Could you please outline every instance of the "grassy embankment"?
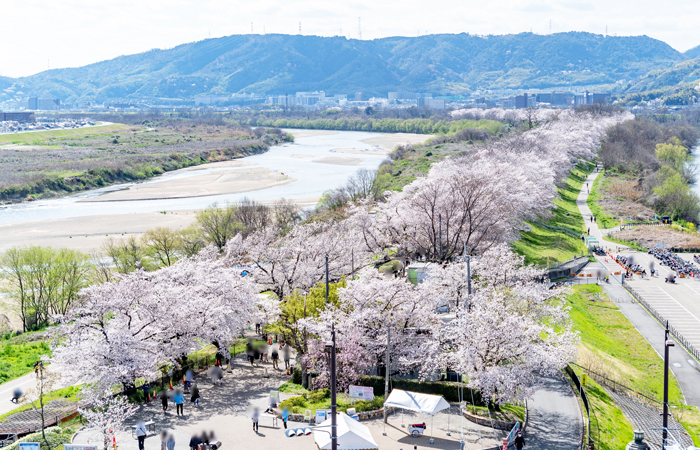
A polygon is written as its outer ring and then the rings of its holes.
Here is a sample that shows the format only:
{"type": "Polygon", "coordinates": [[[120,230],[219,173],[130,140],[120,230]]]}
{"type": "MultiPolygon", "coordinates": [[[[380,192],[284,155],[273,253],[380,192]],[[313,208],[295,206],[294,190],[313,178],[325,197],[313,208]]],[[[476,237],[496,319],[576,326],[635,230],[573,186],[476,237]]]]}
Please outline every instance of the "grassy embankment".
{"type": "MultiPolygon", "coordinates": [[[[605,376],[658,401],[662,400],[663,388],[663,361],[652,347],[603,292],[599,285],[583,285],[574,287],[574,293],[567,299],[575,329],[580,333],[581,341],[578,358],[578,364],[605,376]]],[[[592,406],[591,435],[600,449],[616,450],[624,447],[632,435],[632,427],[619,408],[601,386],[589,378],[589,385],[585,389],[592,406]]],[[[695,407],[683,406],[681,390],[672,373],[669,388],[669,400],[676,406],[673,410],[675,418],[680,421],[691,435],[696,445],[700,444],[700,414],[695,407]]],[[[576,372],[580,375],[583,371],[575,367],[576,372]]]]}
{"type": "Polygon", "coordinates": [[[50,351],[48,343],[42,340],[36,341],[29,341],[28,338],[33,334],[28,333],[18,336],[8,337],[0,342],[0,384],[10,381],[32,372],[34,363],[50,351]]]}
{"type": "Polygon", "coordinates": [[[14,134],[6,134],[0,135],[0,144],[7,144],[20,143],[49,140],[53,139],[70,138],[92,135],[98,135],[117,132],[124,132],[128,131],[133,127],[123,124],[114,123],[107,125],[101,126],[70,129],[52,130],[29,132],[22,132],[14,134]]]}
{"type": "MultiPolygon", "coordinates": [[[[525,257],[525,262],[529,264],[550,265],[569,259],[575,255],[580,255],[586,253],[587,249],[581,240],[560,232],[554,231],[531,223],[531,231],[521,232],[521,239],[513,244],[514,249],[525,257]]],[[[583,233],[585,229],[585,223],[576,204],[576,200],[579,194],[585,178],[595,167],[594,163],[588,162],[581,162],[572,169],[570,174],[566,179],[564,184],[558,188],[560,198],[555,200],[556,209],[552,211],[553,216],[546,225],[566,228],[578,233],[583,233]]]]}
{"type": "Polygon", "coordinates": [[[596,218],[599,227],[603,229],[609,229],[614,227],[620,225],[619,221],[603,211],[598,203],[602,198],[604,194],[600,191],[603,189],[606,182],[605,174],[605,170],[601,169],[599,174],[594,181],[591,187],[590,193],[587,200],[587,203],[592,213],[596,218]]]}

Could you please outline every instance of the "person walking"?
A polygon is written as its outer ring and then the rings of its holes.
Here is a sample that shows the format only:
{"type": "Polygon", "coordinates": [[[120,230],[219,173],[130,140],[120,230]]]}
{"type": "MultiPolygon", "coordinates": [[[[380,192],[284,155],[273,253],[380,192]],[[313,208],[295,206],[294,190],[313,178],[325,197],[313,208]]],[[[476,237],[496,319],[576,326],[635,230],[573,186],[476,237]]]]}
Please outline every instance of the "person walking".
{"type": "Polygon", "coordinates": [[[516,438],[514,441],[514,444],[517,449],[520,450],[522,449],[525,443],[525,441],[522,435],[522,431],[518,431],[516,438]]]}
{"type": "Polygon", "coordinates": [[[290,362],[291,352],[290,347],[288,344],[284,344],[283,351],[285,366],[285,370],[289,370],[290,368],[290,362]]]}
{"type": "Polygon", "coordinates": [[[160,396],[162,404],[163,413],[166,414],[168,406],[168,395],[166,390],[163,390],[160,394],[160,396]]]}
{"type": "Polygon", "coordinates": [[[253,423],[253,429],[257,434],[259,427],[258,429],[258,424],[260,415],[259,411],[256,407],[253,411],[251,418],[253,423]]]}
{"type": "Polygon", "coordinates": [[[139,450],[144,450],[144,443],[147,433],[147,432],[146,428],[143,422],[139,422],[136,428],[135,433],[137,437],[139,450]]]}
{"type": "Polygon", "coordinates": [[[250,362],[251,366],[254,366],[255,352],[252,341],[253,340],[249,339],[246,345],[246,354],[250,362]]]}
{"type": "Polygon", "coordinates": [[[200,395],[198,387],[196,383],[195,383],[192,388],[191,393],[191,401],[196,408],[199,404],[200,395]]]}
{"type": "Polygon", "coordinates": [[[588,227],[588,231],[587,229],[588,232],[589,237],[590,235],[590,227],[588,227]]]}
{"type": "Polygon", "coordinates": [[[191,450],[198,450],[199,446],[202,442],[199,436],[195,434],[191,438],[190,443],[189,441],[189,446],[191,450]]]}
{"type": "Polygon", "coordinates": [[[279,369],[279,363],[278,365],[279,359],[279,349],[278,344],[274,343],[270,349],[271,353],[271,357],[274,369],[279,369]]]}
{"type": "Polygon", "coordinates": [[[175,446],[175,439],[173,434],[171,433],[170,433],[167,438],[166,449],[169,450],[174,450],[175,446]]]}
{"type": "Polygon", "coordinates": [[[175,394],[173,398],[174,401],[176,405],[176,413],[179,417],[179,415],[184,415],[184,395],[178,390],[175,394]]]}
{"type": "Polygon", "coordinates": [[[161,433],[161,450],[167,450],[167,445],[168,435],[167,431],[163,430],[161,433]]]}
{"type": "Polygon", "coordinates": [[[283,408],[281,415],[283,422],[284,429],[287,429],[287,424],[289,416],[289,411],[287,407],[283,408]]]}

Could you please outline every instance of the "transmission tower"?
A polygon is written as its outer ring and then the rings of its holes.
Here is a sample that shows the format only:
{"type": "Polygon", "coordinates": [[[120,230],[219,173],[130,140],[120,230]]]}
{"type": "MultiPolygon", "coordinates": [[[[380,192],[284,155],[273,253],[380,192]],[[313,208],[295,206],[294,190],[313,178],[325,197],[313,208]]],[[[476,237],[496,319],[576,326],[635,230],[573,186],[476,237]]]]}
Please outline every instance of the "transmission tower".
{"type": "Polygon", "coordinates": [[[299,26],[298,33],[300,36],[302,32],[301,29],[301,22],[299,22],[299,26]]]}
{"type": "Polygon", "coordinates": [[[549,23],[549,34],[552,34],[552,22],[550,18],[549,23]]]}
{"type": "Polygon", "coordinates": [[[358,39],[360,40],[362,39],[361,26],[361,17],[358,17],[358,39]]]}
{"type": "Polygon", "coordinates": [[[253,22],[251,22],[251,33],[252,35],[254,31],[253,30],[253,22]]]}
{"type": "Polygon", "coordinates": [[[607,37],[608,33],[608,27],[606,24],[605,30],[605,34],[607,37]]]}

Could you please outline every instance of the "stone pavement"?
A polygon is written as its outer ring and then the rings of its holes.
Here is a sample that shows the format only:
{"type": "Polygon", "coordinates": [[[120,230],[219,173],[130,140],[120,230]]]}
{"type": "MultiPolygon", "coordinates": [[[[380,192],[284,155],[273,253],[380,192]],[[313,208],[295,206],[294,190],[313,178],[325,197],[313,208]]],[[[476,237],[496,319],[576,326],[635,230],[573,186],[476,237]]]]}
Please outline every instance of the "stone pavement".
{"type": "MultiPolygon", "coordinates": [[[[200,388],[201,406],[195,409],[188,400],[184,408],[184,416],[176,417],[174,404],[170,403],[167,414],[163,415],[160,399],[139,407],[138,413],[126,423],[127,431],[117,432],[117,443],[120,450],[138,450],[137,440],[131,434],[131,427],[139,420],[155,422],[156,434],[150,433],[145,442],[145,450],[160,450],[160,431],[165,430],[174,434],[177,450],[187,450],[191,436],[205,431],[212,432],[223,445],[222,450],[236,449],[275,450],[316,449],[313,435],[289,438],[284,435],[281,419],[277,427],[273,427],[271,418],[261,417],[258,434],[253,431],[250,415],[254,406],[265,410],[270,392],[289,379],[282,371],[272,370],[271,364],[263,363],[253,368],[242,359],[235,359],[233,372],[225,374],[223,384],[215,385],[198,375],[195,380],[200,388]],[[264,378],[265,368],[270,377],[264,378]]],[[[451,408],[455,410],[453,415],[438,413],[434,419],[434,445],[428,445],[430,429],[430,416],[419,414],[404,414],[405,424],[424,422],[429,425],[425,436],[414,438],[407,434],[406,428],[401,427],[401,415],[396,413],[390,416],[386,429],[382,419],[364,421],[381,449],[410,450],[415,444],[421,449],[459,450],[460,422],[456,408],[451,408]],[[448,417],[451,435],[447,437],[448,417]],[[382,436],[385,429],[387,436],[382,436]]],[[[465,449],[474,450],[496,446],[504,436],[503,432],[476,425],[464,419],[465,449]]],[[[94,432],[80,432],[75,436],[74,444],[100,443],[100,437],[94,432]]],[[[305,424],[289,422],[289,428],[301,427],[305,424]]]]}

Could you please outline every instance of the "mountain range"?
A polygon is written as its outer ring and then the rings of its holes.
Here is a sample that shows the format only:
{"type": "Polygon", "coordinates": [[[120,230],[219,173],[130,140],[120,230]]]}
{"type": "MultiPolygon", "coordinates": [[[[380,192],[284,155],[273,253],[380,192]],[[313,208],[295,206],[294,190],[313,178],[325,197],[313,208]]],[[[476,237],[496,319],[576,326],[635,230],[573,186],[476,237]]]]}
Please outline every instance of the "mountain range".
{"type": "Polygon", "coordinates": [[[481,89],[528,89],[613,84],[632,86],[637,80],[653,71],[668,69],[700,55],[700,46],[682,54],[663,42],[646,36],[616,37],[580,32],[569,32],[546,35],[527,33],[512,35],[437,34],[414,37],[396,37],[368,40],[296,35],[236,35],[193,42],[165,50],[155,50],[116,58],[77,68],[53,69],[23,78],[0,78],[0,101],[7,100],[20,91],[25,95],[58,98],[65,102],[88,100],[173,98],[190,99],[197,95],[228,95],[237,93],[277,94],[322,90],[329,94],[350,94],[361,91],[367,95],[386,96],[389,91],[405,90],[447,95],[458,95],[481,89]]]}

